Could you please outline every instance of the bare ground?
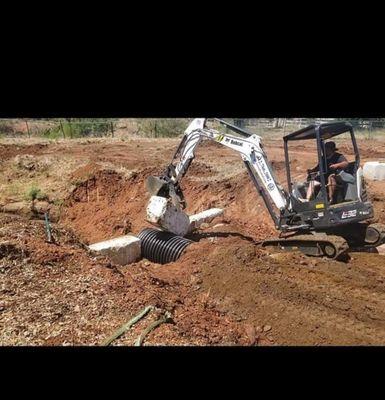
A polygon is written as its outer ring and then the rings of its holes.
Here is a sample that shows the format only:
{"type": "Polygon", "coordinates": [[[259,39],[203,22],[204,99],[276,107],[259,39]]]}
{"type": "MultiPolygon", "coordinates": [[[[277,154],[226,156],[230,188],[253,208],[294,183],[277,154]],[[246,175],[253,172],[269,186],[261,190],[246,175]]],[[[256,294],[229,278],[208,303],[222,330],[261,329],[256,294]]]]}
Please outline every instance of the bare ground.
{"type": "MultiPolygon", "coordinates": [[[[178,141],[169,139],[137,139],[133,140],[95,140],[26,145],[1,145],[1,184],[0,201],[2,205],[25,201],[25,188],[34,181],[48,195],[47,206],[59,213],[58,222],[53,224],[56,244],[47,244],[43,223],[32,215],[0,214],[0,344],[5,345],[58,345],[99,344],[116,329],[147,305],[154,305],[156,309],[113,344],[131,345],[146,326],[166,310],[171,313],[173,322],[161,325],[146,337],[145,345],[328,345],[381,344],[385,342],[385,257],[377,254],[353,253],[347,263],[306,257],[296,253],[272,253],[256,246],[257,241],[275,233],[273,225],[238,156],[214,143],[201,148],[183,184],[191,214],[209,207],[225,207],[225,215],[194,236],[195,242],[177,262],[162,267],[144,260],[126,267],[113,266],[107,259],[94,259],[83,245],[131,232],[136,234],[147,225],[143,218],[148,197],[143,183],[148,175],[161,172],[173,154],[178,141]],[[16,182],[21,183],[18,191],[11,186],[16,182]]],[[[369,188],[376,212],[376,220],[385,222],[385,183],[371,182],[369,188]]],[[[284,182],[285,172],[281,142],[267,141],[267,151],[280,181],[284,182]]],[[[298,175],[315,162],[307,147],[297,147],[291,164],[298,175]]],[[[372,143],[363,141],[360,145],[363,161],[385,156],[385,143],[376,141],[375,151],[372,143]]]]}

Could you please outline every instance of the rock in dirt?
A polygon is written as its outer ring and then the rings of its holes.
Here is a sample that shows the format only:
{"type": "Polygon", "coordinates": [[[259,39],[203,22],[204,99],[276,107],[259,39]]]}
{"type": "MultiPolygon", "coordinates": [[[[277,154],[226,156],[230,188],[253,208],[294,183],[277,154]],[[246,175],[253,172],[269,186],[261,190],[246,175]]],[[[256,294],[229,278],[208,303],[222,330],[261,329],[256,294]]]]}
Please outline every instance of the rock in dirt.
{"type": "Polygon", "coordinates": [[[283,253],[277,253],[269,254],[269,257],[277,261],[285,261],[287,258],[287,254],[282,252],[283,253]]]}
{"type": "Polygon", "coordinates": [[[263,328],[263,332],[267,332],[271,331],[272,327],[269,325],[265,325],[263,328]]]}
{"type": "Polygon", "coordinates": [[[384,255],[385,255],[385,244],[384,244],[380,246],[379,246],[376,248],[379,254],[384,255]]]}
{"type": "Polygon", "coordinates": [[[248,339],[249,345],[253,345],[256,343],[257,339],[257,333],[255,328],[254,325],[250,324],[247,324],[245,327],[246,334],[248,339]]]}

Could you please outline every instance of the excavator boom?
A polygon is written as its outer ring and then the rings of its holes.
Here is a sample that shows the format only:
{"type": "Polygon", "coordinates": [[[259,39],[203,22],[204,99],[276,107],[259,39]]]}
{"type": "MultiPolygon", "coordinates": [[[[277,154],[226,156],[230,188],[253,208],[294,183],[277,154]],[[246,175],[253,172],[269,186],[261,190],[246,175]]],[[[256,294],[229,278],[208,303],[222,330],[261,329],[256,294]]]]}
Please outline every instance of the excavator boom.
{"type": "MultiPolygon", "coordinates": [[[[214,141],[239,153],[246,166],[249,173],[260,194],[261,194],[272,217],[277,227],[280,216],[276,213],[282,214],[289,206],[287,199],[287,195],[282,188],[276,181],[263,148],[262,140],[260,136],[252,134],[248,137],[240,137],[221,133],[217,130],[206,127],[206,118],[196,118],[190,124],[186,130],[179,146],[171,162],[166,171],[160,178],[154,177],[149,177],[147,181],[147,188],[152,195],[164,196],[172,198],[175,206],[184,208],[185,204],[182,192],[179,185],[184,175],[186,174],[191,163],[195,157],[195,150],[200,143],[204,140],[209,140],[214,141]]],[[[232,124],[226,124],[231,128],[232,124]]]]}

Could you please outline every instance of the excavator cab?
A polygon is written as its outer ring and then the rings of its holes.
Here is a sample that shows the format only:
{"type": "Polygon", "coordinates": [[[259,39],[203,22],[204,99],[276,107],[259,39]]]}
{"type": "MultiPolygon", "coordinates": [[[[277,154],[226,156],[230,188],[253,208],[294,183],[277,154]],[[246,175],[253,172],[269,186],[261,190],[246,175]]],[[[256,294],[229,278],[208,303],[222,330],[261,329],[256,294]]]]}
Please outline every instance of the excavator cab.
{"type": "Polygon", "coordinates": [[[336,123],[314,124],[285,136],[284,140],[285,160],[286,165],[289,202],[294,213],[290,218],[283,217],[283,225],[292,226],[300,225],[312,229],[332,229],[343,224],[363,221],[373,217],[373,207],[367,199],[362,169],[360,165],[360,156],[352,125],[346,121],[336,123]],[[339,135],[343,135],[344,139],[350,139],[353,157],[350,153],[349,165],[343,170],[334,171],[338,183],[333,198],[329,198],[328,183],[328,172],[326,143],[331,139],[335,140],[339,135]],[[294,143],[297,150],[299,142],[311,140],[315,142],[316,155],[315,164],[318,160],[318,172],[309,175],[305,182],[295,182],[292,178],[290,149],[295,146],[288,146],[294,143]],[[312,198],[306,201],[306,194],[310,185],[314,184],[315,179],[319,182],[313,192],[312,198]]]}

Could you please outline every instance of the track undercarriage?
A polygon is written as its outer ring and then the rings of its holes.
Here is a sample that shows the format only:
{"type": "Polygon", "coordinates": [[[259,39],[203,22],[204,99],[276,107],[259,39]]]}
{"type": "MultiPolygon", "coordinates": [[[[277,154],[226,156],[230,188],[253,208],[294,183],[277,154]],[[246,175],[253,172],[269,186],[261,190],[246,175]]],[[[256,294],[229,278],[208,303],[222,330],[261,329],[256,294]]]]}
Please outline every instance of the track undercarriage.
{"type": "Polygon", "coordinates": [[[306,234],[299,232],[286,236],[265,240],[262,244],[263,247],[279,247],[280,249],[289,251],[298,249],[305,254],[311,256],[325,256],[332,259],[339,259],[344,257],[348,251],[365,251],[377,247],[385,242],[385,224],[375,223],[373,224],[355,224],[346,229],[337,229],[327,232],[311,232],[306,234]]]}

